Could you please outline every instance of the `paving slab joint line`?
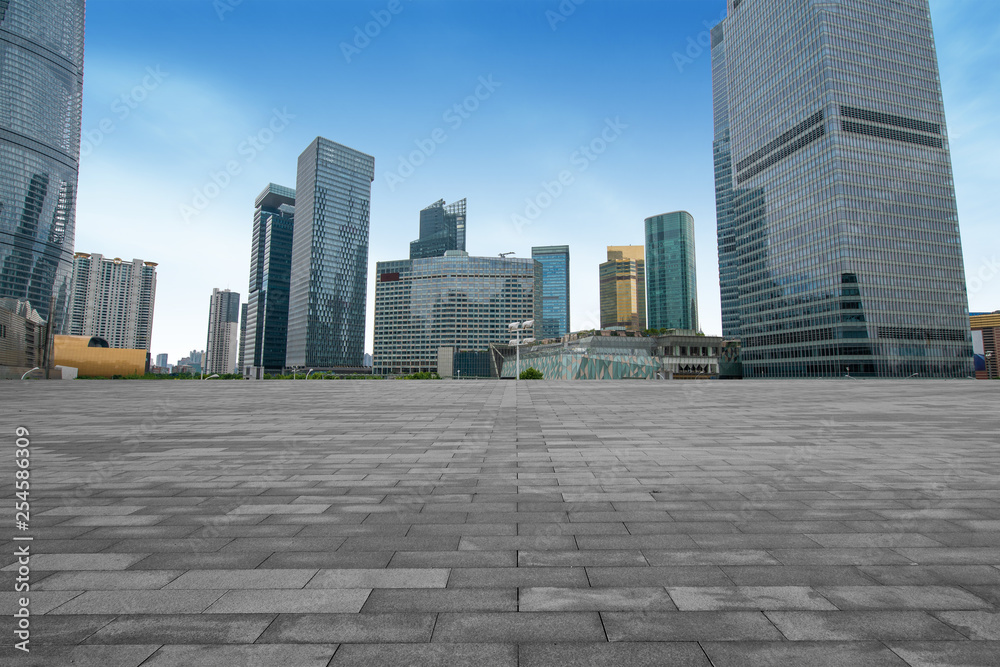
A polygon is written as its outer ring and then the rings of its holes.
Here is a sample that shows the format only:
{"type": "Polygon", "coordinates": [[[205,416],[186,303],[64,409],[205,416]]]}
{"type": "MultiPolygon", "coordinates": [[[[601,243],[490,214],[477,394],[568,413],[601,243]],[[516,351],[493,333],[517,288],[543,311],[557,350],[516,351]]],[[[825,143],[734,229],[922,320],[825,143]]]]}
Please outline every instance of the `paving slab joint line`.
{"type": "MultiPolygon", "coordinates": [[[[143,667],[143,665],[148,665],[153,663],[149,662],[153,659],[166,644],[158,646],[151,654],[140,663],[137,667],[143,667]]],[[[77,645],[83,645],[82,641],[81,643],[77,645]]]]}
{"type": "Polygon", "coordinates": [[[761,610],[761,614],[765,616],[765,617],[785,640],[786,641],[794,641],[786,635],[781,630],[768,615],[768,611],[761,610]]]}

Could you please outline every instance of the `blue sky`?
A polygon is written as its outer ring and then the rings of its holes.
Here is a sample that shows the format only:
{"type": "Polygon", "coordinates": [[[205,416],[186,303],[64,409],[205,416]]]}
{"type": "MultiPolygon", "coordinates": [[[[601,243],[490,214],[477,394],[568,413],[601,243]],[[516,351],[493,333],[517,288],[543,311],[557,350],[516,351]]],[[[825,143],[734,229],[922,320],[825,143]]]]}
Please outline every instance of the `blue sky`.
{"type": "MultiPolygon", "coordinates": [[[[269,181],[294,187],[297,157],[318,134],[376,156],[376,178],[372,188],[367,349],[371,350],[375,261],[405,258],[418,230],[418,211],[435,200],[468,198],[468,250],[476,256],[511,251],[527,257],[533,245],[571,245],[571,325],[576,330],[599,325],[598,271],[607,245],[642,244],[644,217],[684,209],[695,216],[700,316],[705,333],[721,333],[711,152],[711,72],[705,30],[723,16],[725,0],[90,0],[88,4],[82,155],[75,249],[159,263],[152,353],[169,353],[171,362],[204,345],[211,288],[232,288],[246,300],[254,197],[269,181]]],[[[990,4],[975,0],[931,0],[952,149],[972,311],[1000,309],[995,192],[1000,191],[996,110],[1000,104],[1000,24],[990,4]]]]}

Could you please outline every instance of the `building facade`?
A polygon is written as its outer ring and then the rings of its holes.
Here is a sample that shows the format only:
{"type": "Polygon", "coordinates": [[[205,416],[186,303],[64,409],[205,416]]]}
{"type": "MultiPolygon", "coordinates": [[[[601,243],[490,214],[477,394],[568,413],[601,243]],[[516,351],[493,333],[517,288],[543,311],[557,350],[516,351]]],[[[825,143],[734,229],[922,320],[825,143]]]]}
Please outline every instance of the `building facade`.
{"type": "Polygon", "coordinates": [[[0,88],[0,296],[28,302],[47,321],[51,315],[56,334],[68,330],[68,312],[71,301],[76,202],[81,135],[85,0],[5,0],[0,3],[0,68],[3,84],[0,88]],[[50,299],[54,299],[54,312],[50,313],[50,299]]]}
{"type": "Polygon", "coordinates": [[[299,156],[296,189],[296,202],[290,279],[286,365],[292,367],[328,368],[341,367],[361,367],[364,353],[369,227],[371,184],[374,178],[374,157],[319,137],[299,156]]]}
{"type": "Polygon", "coordinates": [[[160,368],[167,368],[169,364],[168,359],[168,354],[158,354],[156,357],[156,366],[160,368]]]}
{"type": "Polygon", "coordinates": [[[971,313],[970,318],[975,359],[975,378],[980,379],[1000,379],[1000,359],[997,355],[1000,338],[1000,311],[995,311],[991,313],[971,313]]]}
{"type": "Polygon", "coordinates": [[[696,270],[694,220],[689,212],[679,211],[645,218],[645,257],[647,324],[650,329],[662,329],[671,328],[697,331],[699,327],[696,270]]]}
{"type": "Polygon", "coordinates": [[[8,297],[0,297],[0,379],[19,379],[25,373],[37,367],[45,367],[48,346],[47,335],[47,323],[29,302],[21,301],[8,297]]]}
{"type": "Polygon", "coordinates": [[[541,307],[542,265],[529,258],[472,257],[461,251],[450,251],[443,257],[377,262],[376,284],[373,374],[388,375],[438,371],[438,348],[450,348],[456,353],[488,350],[491,344],[508,342],[511,337],[508,327],[509,323],[534,319],[541,307]]]}
{"type": "Polygon", "coordinates": [[[608,261],[600,265],[600,307],[601,329],[618,330],[641,331],[646,329],[646,300],[644,246],[608,246],[607,251],[608,261]]]}
{"type": "Polygon", "coordinates": [[[452,250],[466,251],[466,198],[448,205],[442,199],[420,211],[420,238],[410,243],[410,259],[444,256],[445,252],[452,250]]]}
{"type": "Polygon", "coordinates": [[[542,265],[542,297],[541,314],[536,320],[535,337],[539,339],[556,338],[569,333],[570,325],[570,257],[569,246],[544,246],[532,248],[532,258],[542,265]]]}
{"type": "Polygon", "coordinates": [[[236,372],[238,364],[237,359],[239,337],[240,294],[227,289],[221,290],[214,288],[211,296],[208,328],[207,345],[205,352],[204,372],[209,373],[228,374],[236,372]]]}
{"type": "Polygon", "coordinates": [[[741,339],[744,374],[748,377],[821,377],[847,374],[874,377],[964,377],[972,374],[972,357],[965,278],[947,133],[928,0],[822,2],[728,0],[728,17],[712,31],[714,144],[723,335],[741,339]]]}
{"type": "Polygon", "coordinates": [[[244,369],[261,368],[267,371],[279,371],[285,366],[288,329],[289,299],[294,224],[295,190],[271,183],[256,197],[252,240],[249,291],[246,305],[245,338],[240,355],[241,365],[244,369]]]}
{"type": "Polygon", "coordinates": [[[98,337],[107,341],[112,349],[150,349],[156,289],[156,263],[135,259],[129,263],[118,258],[106,258],[100,254],[76,253],[74,257],[69,333],[76,336],[98,337]]]}

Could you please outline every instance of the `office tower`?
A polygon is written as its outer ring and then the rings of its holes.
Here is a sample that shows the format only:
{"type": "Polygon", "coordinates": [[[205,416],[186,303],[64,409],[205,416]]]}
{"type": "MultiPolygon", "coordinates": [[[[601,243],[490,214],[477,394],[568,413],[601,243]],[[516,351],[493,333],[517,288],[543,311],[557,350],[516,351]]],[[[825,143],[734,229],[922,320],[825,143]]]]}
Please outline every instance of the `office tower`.
{"type": "Polygon", "coordinates": [[[295,190],[271,183],[256,197],[252,242],[249,292],[246,307],[246,340],[240,357],[243,368],[262,368],[268,371],[280,371],[285,365],[289,307],[289,285],[291,270],[295,201],[295,190]]]}
{"type": "Polygon", "coordinates": [[[534,319],[541,307],[542,265],[529,258],[472,257],[463,251],[450,251],[443,257],[377,262],[373,367],[373,374],[404,374],[420,372],[437,372],[438,347],[450,347],[459,352],[488,350],[491,344],[506,344],[512,337],[508,327],[510,323],[534,319]]]}
{"type": "Polygon", "coordinates": [[[136,259],[130,262],[115,258],[105,258],[100,254],[76,253],[73,262],[72,286],[69,331],[71,335],[96,336],[105,339],[112,348],[149,350],[152,330],[156,285],[156,263],[136,259]]]}
{"type": "Polygon", "coordinates": [[[541,313],[536,323],[535,338],[542,339],[560,337],[568,333],[570,329],[570,265],[569,245],[545,246],[532,248],[532,258],[542,265],[542,290],[541,313]]]}
{"type": "Polygon", "coordinates": [[[156,357],[156,366],[161,368],[165,368],[169,365],[168,360],[168,354],[158,354],[156,357]]]}
{"type": "Polygon", "coordinates": [[[221,290],[214,288],[211,296],[204,369],[206,373],[230,374],[236,372],[239,334],[240,294],[227,289],[221,290]]]}
{"type": "Polygon", "coordinates": [[[237,355],[237,373],[243,373],[244,369],[243,365],[244,361],[246,346],[246,332],[248,312],[248,304],[244,302],[241,306],[240,323],[238,352],[237,355]]]}
{"type": "Polygon", "coordinates": [[[811,377],[853,375],[880,377],[966,377],[972,372],[967,296],[947,133],[928,0],[860,0],[807,3],[789,1],[728,0],[728,17],[712,31],[715,163],[719,254],[724,336],[741,338],[746,377],[811,377]]]}
{"type": "Polygon", "coordinates": [[[694,226],[693,216],[684,210],[645,218],[645,269],[647,296],[647,324],[650,329],[680,329],[697,331],[699,327],[698,314],[694,226]]]}
{"type": "Polygon", "coordinates": [[[644,264],[644,246],[608,246],[607,251],[608,262],[600,264],[601,328],[606,329],[641,331],[646,329],[645,273],[644,264]]]}
{"type": "Polygon", "coordinates": [[[374,157],[319,137],[299,156],[296,189],[296,201],[290,281],[286,362],[288,366],[317,368],[360,367],[363,361],[365,330],[370,197],[374,171],[374,157]]]}
{"type": "Polygon", "coordinates": [[[54,333],[61,334],[68,330],[68,311],[71,299],[76,203],[81,130],[85,0],[5,0],[0,3],[0,70],[3,74],[0,89],[0,296],[25,301],[45,319],[53,318],[54,333]],[[50,298],[54,298],[54,313],[50,313],[50,298]]]}
{"type": "Polygon", "coordinates": [[[449,250],[466,250],[466,198],[448,205],[442,199],[420,211],[420,224],[419,239],[410,243],[410,259],[414,259],[443,256],[449,250]]]}

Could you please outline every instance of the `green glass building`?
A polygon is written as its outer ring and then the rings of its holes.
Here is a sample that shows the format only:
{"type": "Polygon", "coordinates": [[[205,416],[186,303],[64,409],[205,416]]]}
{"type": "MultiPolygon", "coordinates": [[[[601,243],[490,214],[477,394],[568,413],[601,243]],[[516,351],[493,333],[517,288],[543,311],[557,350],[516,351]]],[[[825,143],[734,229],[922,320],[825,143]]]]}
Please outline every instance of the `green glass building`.
{"type": "Polygon", "coordinates": [[[694,225],[693,216],[684,210],[650,217],[645,220],[645,263],[647,298],[647,327],[654,329],[672,328],[698,331],[698,313],[694,225]]]}

